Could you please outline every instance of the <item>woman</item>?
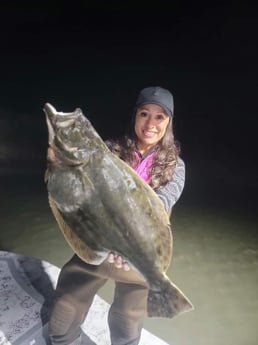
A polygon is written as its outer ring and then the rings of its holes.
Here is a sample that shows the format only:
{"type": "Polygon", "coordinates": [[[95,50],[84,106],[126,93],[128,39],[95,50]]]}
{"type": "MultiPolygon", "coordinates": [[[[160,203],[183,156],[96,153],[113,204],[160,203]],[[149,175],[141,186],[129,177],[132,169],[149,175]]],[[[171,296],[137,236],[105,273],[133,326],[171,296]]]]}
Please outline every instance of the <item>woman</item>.
{"type": "MultiPolygon", "coordinates": [[[[148,286],[145,280],[124,261],[122,257],[107,252],[106,259],[99,265],[85,263],[76,255],[63,267],[60,273],[54,299],[50,313],[49,328],[49,334],[53,345],[74,345],[85,344],[83,338],[80,327],[86,317],[95,295],[108,279],[113,279],[115,283],[114,299],[109,311],[108,318],[112,345],[135,345],[139,344],[145,314],[147,309],[148,286]]],[[[184,186],[185,171],[183,161],[179,157],[179,148],[174,139],[172,127],[174,108],[173,97],[169,90],[156,86],[144,88],[139,94],[136,103],[133,119],[133,133],[131,137],[126,137],[119,141],[108,141],[107,144],[111,150],[127,163],[152,187],[163,202],[166,210],[170,214],[172,208],[180,196],[184,186]]]]}

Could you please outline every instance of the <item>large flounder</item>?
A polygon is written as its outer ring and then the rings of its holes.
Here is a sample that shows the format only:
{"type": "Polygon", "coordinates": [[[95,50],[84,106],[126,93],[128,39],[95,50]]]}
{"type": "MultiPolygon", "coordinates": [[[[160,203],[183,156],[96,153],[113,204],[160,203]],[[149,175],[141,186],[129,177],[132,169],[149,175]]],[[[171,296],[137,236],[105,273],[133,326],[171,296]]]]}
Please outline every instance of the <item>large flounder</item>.
{"type": "Polygon", "coordinates": [[[62,232],[66,240],[77,255],[85,262],[99,264],[103,257],[101,253],[111,251],[119,254],[144,276],[149,286],[148,305],[148,316],[153,317],[171,318],[180,313],[193,309],[191,302],[169,278],[165,273],[171,261],[173,244],[169,218],[165,210],[162,202],[150,186],[139,177],[134,170],[112,153],[79,108],[70,113],[57,112],[52,105],[46,103],[44,108],[49,133],[48,166],[46,174],[46,179],[50,205],[62,232]]]}

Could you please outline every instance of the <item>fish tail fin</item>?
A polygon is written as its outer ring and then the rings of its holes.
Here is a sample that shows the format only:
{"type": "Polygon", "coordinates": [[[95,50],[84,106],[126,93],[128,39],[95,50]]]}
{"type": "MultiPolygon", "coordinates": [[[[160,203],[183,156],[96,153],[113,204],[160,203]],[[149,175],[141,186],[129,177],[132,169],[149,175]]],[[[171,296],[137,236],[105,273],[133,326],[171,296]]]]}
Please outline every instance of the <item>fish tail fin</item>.
{"type": "Polygon", "coordinates": [[[151,317],[172,318],[179,314],[195,309],[190,301],[176,285],[174,284],[165,276],[160,286],[149,290],[148,299],[148,316],[151,317]]]}

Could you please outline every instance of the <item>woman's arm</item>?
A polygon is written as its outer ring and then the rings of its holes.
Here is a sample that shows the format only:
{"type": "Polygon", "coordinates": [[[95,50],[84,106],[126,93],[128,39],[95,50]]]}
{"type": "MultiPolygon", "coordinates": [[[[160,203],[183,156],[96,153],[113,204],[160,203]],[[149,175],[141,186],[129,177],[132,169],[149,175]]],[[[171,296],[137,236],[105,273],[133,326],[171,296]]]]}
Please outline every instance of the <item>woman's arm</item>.
{"type": "Polygon", "coordinates": [[[172,180],[165,185],[160,187],[157,189],[155,191],[160,198],[164,204],[166,211],[170,213],[172,208],[178,200],[182,193],[184,187],[185,181],[185,165],[182,159],[180,157],[173,173],[173,177],[172,180]]]}

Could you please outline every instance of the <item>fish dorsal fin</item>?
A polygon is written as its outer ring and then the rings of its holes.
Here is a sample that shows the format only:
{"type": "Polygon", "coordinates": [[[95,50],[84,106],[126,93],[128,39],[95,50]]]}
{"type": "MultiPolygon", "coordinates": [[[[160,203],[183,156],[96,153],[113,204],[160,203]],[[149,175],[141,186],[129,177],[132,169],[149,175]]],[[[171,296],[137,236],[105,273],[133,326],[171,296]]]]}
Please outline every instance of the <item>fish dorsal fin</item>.
{"type": "Polygon", "coordinates": [[[103,257],[101,256],[85,244],[67,224],[64,220],[62,216],[50,194],[48,194],[48,198],[50,207],[55,218],[58,224],[60,229],[64,236],[67,242],[76,254],[84,261],[91,264],[94,263],[98,264],[99,262],[103,257]]]}

